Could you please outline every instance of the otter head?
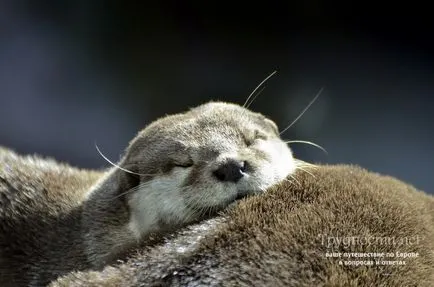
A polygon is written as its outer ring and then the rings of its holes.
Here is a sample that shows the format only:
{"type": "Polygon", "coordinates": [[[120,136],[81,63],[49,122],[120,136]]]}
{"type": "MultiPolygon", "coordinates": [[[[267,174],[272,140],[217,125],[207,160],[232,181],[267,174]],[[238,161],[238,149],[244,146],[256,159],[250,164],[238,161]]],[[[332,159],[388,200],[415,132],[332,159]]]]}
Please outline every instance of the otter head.
{"type": "Polygon", "coordinates": [[[131,143],[122,162],[123,167],[140,175],[123,173],[124,179],[133,191],[126,195],[130,210],[130,228],[138,238],[148,233],[182,225],[201,218],[225,207],[244,196],[265,191],[270,186],[284,179],[295,170],[295,165],[290,148],[280,139],[277,126],[274,122],[260,114],[252,112],[238,105],[225,103],[211,102],[195,108],[185,113],[173,115],[157,120],[141,131],[131,143]]]}

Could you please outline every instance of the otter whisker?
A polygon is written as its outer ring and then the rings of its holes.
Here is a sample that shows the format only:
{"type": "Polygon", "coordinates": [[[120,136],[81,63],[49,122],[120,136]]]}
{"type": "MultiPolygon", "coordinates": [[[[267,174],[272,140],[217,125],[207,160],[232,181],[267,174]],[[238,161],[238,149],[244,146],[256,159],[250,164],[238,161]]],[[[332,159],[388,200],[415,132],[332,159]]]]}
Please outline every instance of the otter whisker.
{"type": "Polygon", "coordinates": [[[201,216],[205,216],[211,212],[212,208],[211,206],[204,206],[206,207],[202,208],[202,211],[201,216]]]}
{"type": "Polygon", "coordinates": [[[138,185],[119,194],[113,197],[108,199],[109,201],[112,200],[116,199],[129,193],[137,191],[147,183],[142,183],[138,185]]]}
{"type": "Polygon", "coordinates": [[[315,147],[316,147],[321,150],[325,153],[328,154],[328,153],[325,148],[324,148],[318,144],[308,141],[298,140],[288,140],[290,141],[286,141],[284,142],[288,144],[297,143],[302,143],[314,146],[315,147]]]}
{"type": "Polygon", "coordinates": [[[203,193],[198,197],[194,198],[194,197],[192,198],[193,208],[195,208],[198,210],[199,216],[201,216],[203,215],[203,211],[204,207],[201,207],[201,204],[203,204],[203,202],[208,202],[209,196],[207,193],[203,193]]]}
{"type": "Polygon", "coordinates": [[[251,93],[246,100],[242,107],[246,108],[247,107],[251,105],[254,99],[247,105],[250,99],[261,86],[270,78],[275,74],[278,72],[276,71],[274,71],[264,79],[251,93]]]}
{"type": "Polygon", "coordinates": [[[202,209],[200,206],[200,204],[205,196],[206,196],[206,193],[202,193],[198,198],[194,197],[189,197],[185,199],[185,204],[187,208],[187,209],[192,210],[186,219],[186,222],[191,220],[192,217],[197,215],[198,213],[200,217],[201,213],[202,215],[202,209]]]}
{"type": "MultiPolygon", "coordinates": [[[[136,192],[143,188],[146,188],[147,184],[148,186],[150,182],[143,182],[138,185],[127,190],[113,197],[107,199],[108,201],[113,200],[120,197],[133,192],[136,192]]],[[[145,194],[146,197],[151,198],[155,195],[157,194],[157,195],[159,194],[157,190],[152,190],[152,192],[149,192],[149,189],[145,194]]]]}
{"type": "Polygon", "coordinates": [[[267,86],[263,86],[255,95],[251,100],[245,107],[245,108],[249,108],[250,106],[255,100],[262,92],[266,87],[267,86]]]}
{"type": "Polygon", "coordinates": [[[318,168],[318,166],[314,164],[308,163],[300,160],[296,160],[295,163],[296,169],[299,169],[303,171],[307,172],[308,169],[314,169],[314,170],[318,168]]]}
{"type": "Polygon", "coordinates": [[[279,135],[283,134],[286,131],[296,123],[304,114],[317,99],[320,95],[324,89],[324,87],[322,87],[316,95],[302,111],[290,124],[291,125],[289,125],[279,133],[279,135]]]}
{"type": "Polygon", "coordinates": [[[298,159],[294,159],[295,164],[296,168],[301,167],[311,168],[314,169],[318,168],[318,166],[314,164],[309,163],[298,159]]]}
{"type": "Polygon", "coordinates": [[[118,198],[134,191],[134,189],[130,189],[117,195],[113,197],[108,199],[108,201],[114,200],[118,198]]]}
{"type": "Polygon", "coordinates": [[[100,150],[95,141],[95,147],[100,155],[109,163],[113,166],[125,172],[136,175],[143,176],[153,176],[155,175],[147,174],[142,174],[131,171],[120,166],[114,163],[107,158],[100,150]]]}
{"type": "Polygon", "coordinates": [[[185,219],[185,222],[190,222],[196,218],[201,218],[201,217],[203,213],[203,207],[200,206],[200,202],[199,199],[194,198],[190,198],[188,199],[190,200],[186,201],[186,205],[188,208],[189,212],[185,219]]]}
{"type": "Polygon", "coordinates": [[[307,170],[301,167],[298,167],[298,169],[307,173],[313,177],[313,178],[317,178],[313,175],[315,174],[313,174],[307,170]]]}
{"type": "Polygon", "coordinates": [[[287,182],[293,185],[298,185],[298,187],[301,187],[299,184],[294,181],[292,181],[286,178],[287,179],[283,179],[282,181],[287,182]]]}
{"type": "Polygon", "coordinates": [[[185,216],[184,222],[191,222],[193,218],[195,218],[197,213],[196,210],[194,210],[188,209],[188,213],[185,216]]]}
{"type": "Polygon", "coordinates": [[[289,177],[294,181],[291,181],[287,179],[284,179],[289,182],[294,183],[294,182],[297,183],[300,188],[301,188],[301,184],[293,175],[289,175],[289,177]]]}

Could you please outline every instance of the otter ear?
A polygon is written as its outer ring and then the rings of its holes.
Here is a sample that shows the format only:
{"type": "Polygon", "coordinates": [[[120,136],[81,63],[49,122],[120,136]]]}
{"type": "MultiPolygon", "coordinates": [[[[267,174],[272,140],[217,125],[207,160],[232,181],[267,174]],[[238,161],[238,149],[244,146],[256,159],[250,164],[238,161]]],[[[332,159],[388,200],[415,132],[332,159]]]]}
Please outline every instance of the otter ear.
{"type": "Polygon", "coordinates": [[[265,118],[265,121],[271,128],[276,134],[277,135],[279,135],[279,130],[277,125],[271,120],[267,118],[265,118]]]}

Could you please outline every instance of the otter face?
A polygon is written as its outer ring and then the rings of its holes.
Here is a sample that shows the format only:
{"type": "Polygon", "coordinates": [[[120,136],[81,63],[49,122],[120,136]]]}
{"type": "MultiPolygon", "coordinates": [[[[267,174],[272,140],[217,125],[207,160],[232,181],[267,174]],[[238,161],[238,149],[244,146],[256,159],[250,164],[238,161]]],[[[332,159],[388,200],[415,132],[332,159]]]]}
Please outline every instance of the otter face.
{"type": "MultiPolygon", "coordinates": [[[[131,143],[127,153],[121,164],[125,168],[141,175],[133,181],[133,192],[127,193],[131,214],[130,228],[139,238],[145,234],[170,226],[178,226],[202,218],[206,214],[220,210],[238,199],[247,195],[263,192],[272,185],[283,180],[295,170],[295,162],[287,145],[280,139],[277,126],[272,121],[261,115],[234,104],[220,103],[207,103],[182,114],[173,115],[157,120],[142,131],[138,135],[131,143]]],[[[131,177],[130,173],[124,175],[131,177]]]]}

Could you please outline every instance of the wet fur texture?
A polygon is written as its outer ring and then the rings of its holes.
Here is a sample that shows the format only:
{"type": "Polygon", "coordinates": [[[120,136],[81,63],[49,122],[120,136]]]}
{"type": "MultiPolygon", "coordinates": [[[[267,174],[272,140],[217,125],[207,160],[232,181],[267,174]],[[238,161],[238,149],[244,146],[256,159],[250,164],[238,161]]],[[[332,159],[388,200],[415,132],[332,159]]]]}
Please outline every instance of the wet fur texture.
{"type": "Polygon", "coordinates": [[[139,253],[134,253],[131,259],[119,265],[107,267],[102,271],[75,272],[54,282],[51,286],[233,286],[434,286],[434,198],[394,178],[376,174],[354,166],[337,165],[333,166],[320,166],[309,174],[299,170],[295,174],[298,183],[285,182],[269,189],[265,194],[244,199],[234,208],[227,211],[218,218],[191,227],[168,240],[163,244],[142,249],[139,253]],[[384,259],[406,261],[406,265],[394,266],[344,266],[338,264],[338,258],[326,258],[326,252],[417,252],[419,257],[402,259],[384,259]],[[361,238],[374,237],[396,237],[396,245],[376,242],[369,246],[361,244],[327,246],[323,236],[344,237],[357,236],[361,238]],[[406,238],[413,239],[406,244],[402,240],[406,238]]]}

